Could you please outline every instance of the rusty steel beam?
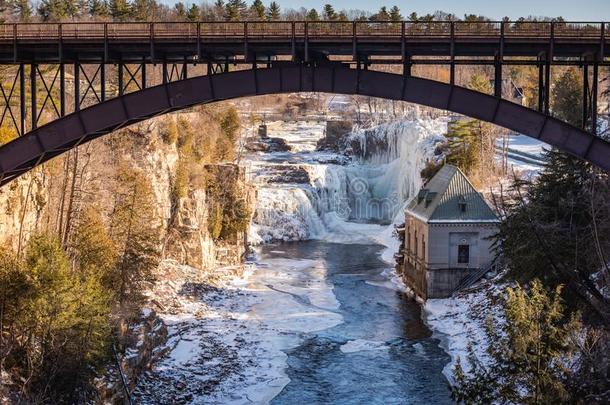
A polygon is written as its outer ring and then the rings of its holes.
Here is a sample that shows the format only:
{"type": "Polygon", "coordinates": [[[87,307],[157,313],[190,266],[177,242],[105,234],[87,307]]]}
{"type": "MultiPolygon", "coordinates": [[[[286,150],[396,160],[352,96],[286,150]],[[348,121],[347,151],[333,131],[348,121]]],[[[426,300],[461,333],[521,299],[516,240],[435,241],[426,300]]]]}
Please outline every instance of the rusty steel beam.
{"type": "Polygon", "coordinates": [[[587,132],[547,115],[503,99],[444,83],[410,76],[362,69],[358,70],[339,65],[326,65],[314,67],[297,64],[286,64],[264,69],[255,69],[220,73],[171,82],[127,94],[83,109],[35,129],[0,148],[0,185],[5,184],[20,174],[78,144],[84,143],[124,126],[161,114],[215,101],[259,95],[296,92],[328,92],[342,94],[356,94],[393,100],[400,100],[450,111],[492,123],[540,140],[589,162],[610,172],[610,143],[587,132]]]}

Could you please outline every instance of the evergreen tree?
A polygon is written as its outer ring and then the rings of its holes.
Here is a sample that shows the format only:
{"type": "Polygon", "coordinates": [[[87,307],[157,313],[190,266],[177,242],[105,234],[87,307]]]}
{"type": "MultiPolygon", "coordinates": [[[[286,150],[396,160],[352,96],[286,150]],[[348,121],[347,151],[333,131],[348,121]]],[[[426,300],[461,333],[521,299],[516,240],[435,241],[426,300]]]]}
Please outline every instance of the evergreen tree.
{"type": "Polygon", "coordinates": [[[225,20],[230,21],[238,21],[242,20],[246,13],[247,6],[244,0],[229,0],[225,6],[225,20]]]}
{"type": "Polygon", "coordinates": [[[319,21],[320,19],[320,17],[316,9],[313,8],[309,10],[306,15],[306,20],[311,21],[319,21]]]}
{"type": "Polygon", "coordinates": [[[523,288],[507,289],[507,298],[502,307],[502,312],[505,322],[498,323],[490,316],[487,322],[486,333],[489,344],[487,351],[490,363],[486,366],[479,362],[470,345],[467,361],[469,372],[465,372],[460,361],[457,362],[454,373],[456,383],[452,390],[452,396],[457,402],[472,403],[493,403],[497,401],[504,403],[537,404],[565,403],[570,400],[566,383],[568,371],[565,366],[576,351],[573,339],[580,324],[573,318],[566,321],[559,286],[550,294],[545,291],[540,282],[534,280],[528,293],[523,288]]]}
{"type": "Polygon", "coordinates": [[[267,12],[267,20],[272,21],[276,21],[281,19],[281,16],[280,7],[278,3],[274,1],[272,1],[269,6],[267,12]]]}
{"type": "Polygon", "coordinates": [[[386,21],[390,20],[390,15],[387,10],[387,6],[382,6],[379,11],[375,14],[371,16],[370,20],[373,21],[386,21]]]}
{"type": "Polygon", "coordinates": [[[125,21],[129,19],[131,14],[131,5],[125,0],[110,0],[109,7],[110,14],[115,21],[125,21]]]}
{"type": "Polygon", "coordinates": [[[403,20],[403,16],[401,15],[400,10],[397,6],[393,6],[390,10],[390,20],[394,22],[400,22],[403,20]]]}
{"type": "Polygon", "coordinates": [[[446,159],[448,163],[452,164],[458,167],[468,175],[472,173],[477,164],[477,159],[479,155],[479,144],[476,132],[476,120],[466,119],[460,119],[449,124],[446,137],[447,139],[448,151],[446,159]]]}
{"type": "Polygon", "coordinates": [[[32,17],[33,13],[32,7],[29,0],[13,0],[12,5],[13,13],[17,19],[21,22],[30,22],[32,17]]]}
{"type": "MultiPolygon", "coordinates": [[[[589,310],[594,308],[592,315],[610,323],[610,302],[601,294],[592,278],[592,274],[605,267],[610,247],[610,233],[597,231],[610,226],[610,218],[600,218],[598,213],[604,205],[602,201],[610,199],[607,176],[599,174],[586,162],[562,152],[551,150],[546,153],[546,161],[543,169],[534,181],[516,179],[512,186],[510,199],[505,199],[503,208],[507,214],[500,227],[498,242],[510,264],[510,275],[516,279],[525,282],[537,277],[550,288],[562,284],[566,285],[566,297],[573,307],[587,306],[589,310]]],[[[573,69],[567,69],[557,81],[553,90],[552,107],[553,114],[559,118],[578,125],[582,122],[579,110],[575,105],[580,105],[582,94],[580,83],[573,69]]]]}
{"type": "Polygon", "coordinates": [[[118,292],[119,286],[119,279],[116,273],[117,248],[108,231],[100,215],[100,210],[96,207],[87,207],[82,213],[78,224],[76,228],[71,248],[74,252],[74,258],[78,266],[80,272],[83,276],[95,278],[103,285],[107,291],[111,291],[115,296],[118,292]]]}
{"type": "Polygon", "coordinates": [[[266,18],[266,9],[262,1],[263,0],[254,0],[250,8],[250,14],[254,20],[264,21],[266,18]]]}
{"type": "Polygon", "coordinates": [[[71,17],[75,16],[76,12],[76,4],[68,0],[42,0],[38,6],[37,12],[43,21],[61,21],[71,17]]]}
{"type": "Polygon", "coordinates": [[[327,21],[332,21],[337,19],[337,15],[335,11],[333,6],[330,4],[325,4],[323,8],[323,19],[327,21]]]}
{"type": "Polygon", "coordinates": [[[89,0],[88,5],[88,11],[92,18],[100,17],[105,17],[109,15],[109,11],[106,2],[102,0],[89,0]]]}
{"type": "Polygon", "coordinates": [[[142,297],[141,292],[145,284],[153,282],[152,271],[158,263],[160,242],[160,225],[156,219],[154,198],[150,183],[143,173],[126,167],[120,167],[116,176],[117,188],[114,209],[111,215],[111,235],[118,249],[117,272],[119,279],[119,289],[118,293],[119,301],[122,306],[134,305],[141,301],[142,297]]]}
{"type": "Polygon", "coordinates": [[[180,1],[174,4],[174,13],[177,19],[180,20],[184,20],[186,16],[186,8],[183,2],[180,1]]]}
{"type": "Polygon", "coordinates": [[[416,12],[412,12],[408,17],[409,21],[414,22],[420,21],[419,20],[419,18],[416,12]]]}
{"type": "Polygon", "coordinates": [[[199,6],[194,3],[189,7],[186,17],[187,20],[192,22],[196,22],[200,20],[201,10],[199,6]]]}
{"type": "Polygon", "coordinates": [[[155,0],[133,0],[131,7],[131,17],[137,21],[153,21],[156,19],[157,11],[158,6],[155,0]]]}

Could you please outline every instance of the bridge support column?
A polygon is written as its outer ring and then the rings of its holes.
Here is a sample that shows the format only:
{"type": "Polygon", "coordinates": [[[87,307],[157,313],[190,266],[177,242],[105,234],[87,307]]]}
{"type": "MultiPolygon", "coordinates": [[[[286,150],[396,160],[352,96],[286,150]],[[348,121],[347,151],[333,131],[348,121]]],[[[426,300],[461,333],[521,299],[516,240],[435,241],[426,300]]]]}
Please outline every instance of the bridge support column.
{"type": "Polygon", "coordinates": [[[80,66],[77,61],[75,64],[74,62],[74,94],[75,100],[74,98],[75,111],[79,111],[80,109],[80,66]]]}
{"type": "Polygon", "coordinates": [[[496,55],[494,67],[494,93],[495,97],[502,98],[502,90],[503,82],[502,84],[503,76],[503,66],[498,55],[496,55]]]}
{"type": "Polygon", "coordinates": [[[538,69],[538,111],[543,112],[548,115],[550,110],[549,102],[550,98],[550,75],[551,67],[547,57],[546,56],[544,61],[543,58],[539,58],[538,69]]]}
{"type": "Polygon", "coordinates": [[[583,90],[582,95],[583,93],[582,108],[582,128],[586,130],[589,122],[590,113],[589,108],[590,89],[589,82],[589,67],[586,62],[583,66],[583,90]]]}
{"type": "Polygon", "coordinates": [[[118,92],[119,96],[123,96],[124,92],[124,87],[123,68],[123,63],[119,63],[118,66],[118,88],[119,86],[118,92]]]}
{"type": "Polygon", "coordinates": [[[591,112],[592,127],[591,129],[593,134],[597,135],[597,120],[598,114],[597,107],[598,109],[597,100],[598,96],[599,66],[596,62],[593,66],[592,94],[591,102],[591,106],[592,114],[591,112]]]}
{"type": "Polygon", "coordinates": [[[36,74],[37,64],[30,64],[30,80],[31,102],[31,128],[32,130],[37,128],[37,101],[36,97],[37,93],[36,78],[36,74]]]}
{"type": "Polygon", "coordinates": [[[24,135],[26,130],[26,91],[25,70],[25,66],[23,63],[19,65],[20,87],[20,136],[24,135]]]}
{"type": "Polygon", "coordinates": [[[105,67],[105,63],[102,62],[100,65],[100,86],[101,100],[102,102],[106,100],[106,82],[105,67]]]}
{"type": "Polygon", "coordinates": [[[60,116],[65,116],[66,112],[65,88],[65,64],[61,63],[59,67],[60,83],[60,116]]]}

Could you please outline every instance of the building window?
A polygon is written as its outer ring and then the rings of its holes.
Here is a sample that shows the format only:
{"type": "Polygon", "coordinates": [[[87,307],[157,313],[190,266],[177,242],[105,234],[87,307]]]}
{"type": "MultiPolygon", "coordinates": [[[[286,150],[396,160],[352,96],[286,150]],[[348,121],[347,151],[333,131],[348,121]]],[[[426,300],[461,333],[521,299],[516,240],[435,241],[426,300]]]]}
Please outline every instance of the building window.
{"type": "Polygon", "coordinates": [[[469,245],[458,245],[458,263],[461,264],[468,264],[469,262],[469,245]]]}
{"type": "Polygon", "coordinates": [[[418,258],[418,250],[417,252],[418,245],[418,241],[417,234],[415,234],[414,241],[414,252],[415,258],[418,258]]]}
{"type": "Polygon", "coordinates": [[[422,260],[425,261],[426,259],[426,245],[424,240],[422,240],[422,260]]]}

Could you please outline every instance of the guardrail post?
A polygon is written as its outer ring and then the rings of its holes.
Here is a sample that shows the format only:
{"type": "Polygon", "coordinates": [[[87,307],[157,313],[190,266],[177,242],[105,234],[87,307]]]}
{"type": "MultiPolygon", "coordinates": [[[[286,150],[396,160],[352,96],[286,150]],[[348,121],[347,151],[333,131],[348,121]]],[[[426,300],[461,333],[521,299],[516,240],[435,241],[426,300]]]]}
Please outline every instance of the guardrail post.
{"type": "Polygon", "coordinates": [[[455,25],[454,21],[451,21],[450,24],[450,85],[454,86],[455,82],[455,25]]]}
{"type": "Polygon", "coordinates": [[[355,60],[357,57],[357,36],[356,21],[352,22],[352,51],[353,59],[355,60]]]}
{"type": "Polygon", "coordinates": [[[198,60],[201,60],[202,58],[201,47],[201,23],[199,22],[197,22],[197,56],[198,60]]]}
{"type": "Polygon", "coordinates": [[[107,62],[108,58],[108,24],[106,23],[104,23],[104,54],[103,61],[104,63],[107,62]]]}
{"type": "Polygon", "coordinates": [[[605,48],[605,24],[603,21],[601,24],[601,32],[600,49],[600,53],[598,57],[599,62],[603,62],[604,58],[605,48]]]}
{"type": "Polygon", "coordinates": [[[244,22],[243,24],[244,40],[244,60],[247,61],[248,61],[248,22],[244,22]]]}
{"type": "Polygon", "coordinates": [[[58,25],[58,58],[61,63],[63,60],[63,49],[62,30],[62,25],[60,22],[58,25]]]}
{"type": "Polygon", "coordinates": [[[154,27],[154,23],[150,23],[150,32],[149,36],[150,46],[150,57],[151,61],[154,61],[155,57],[154,34],[155,35],[154,27]]]}
{"type": "Polygon", "coordinates": [[[304,24],[304,61],[307,62],[309,61],[308,44],[308,23],[307,20],[304,24]]]}
{"type": "Polygon", "coordinates": [[[296,35],[295,28],[295,23],[293,20],[291,23],[291,50],[292,60],[293,62],[296,61],[296,40],[295,33],[296,35]]]}
{"type": "Polygon", "coordinates": [[[406,62],[406,50],[405,23],[403,20],[401,23],[401,57],[403,64],[406,62]]]}
{"type": "Polygon", "coordinates": [[[13,62],[15,62],[16,63],[18,59],[18,54],[17,35],[17,23],[13,24],[13,62]]]}

